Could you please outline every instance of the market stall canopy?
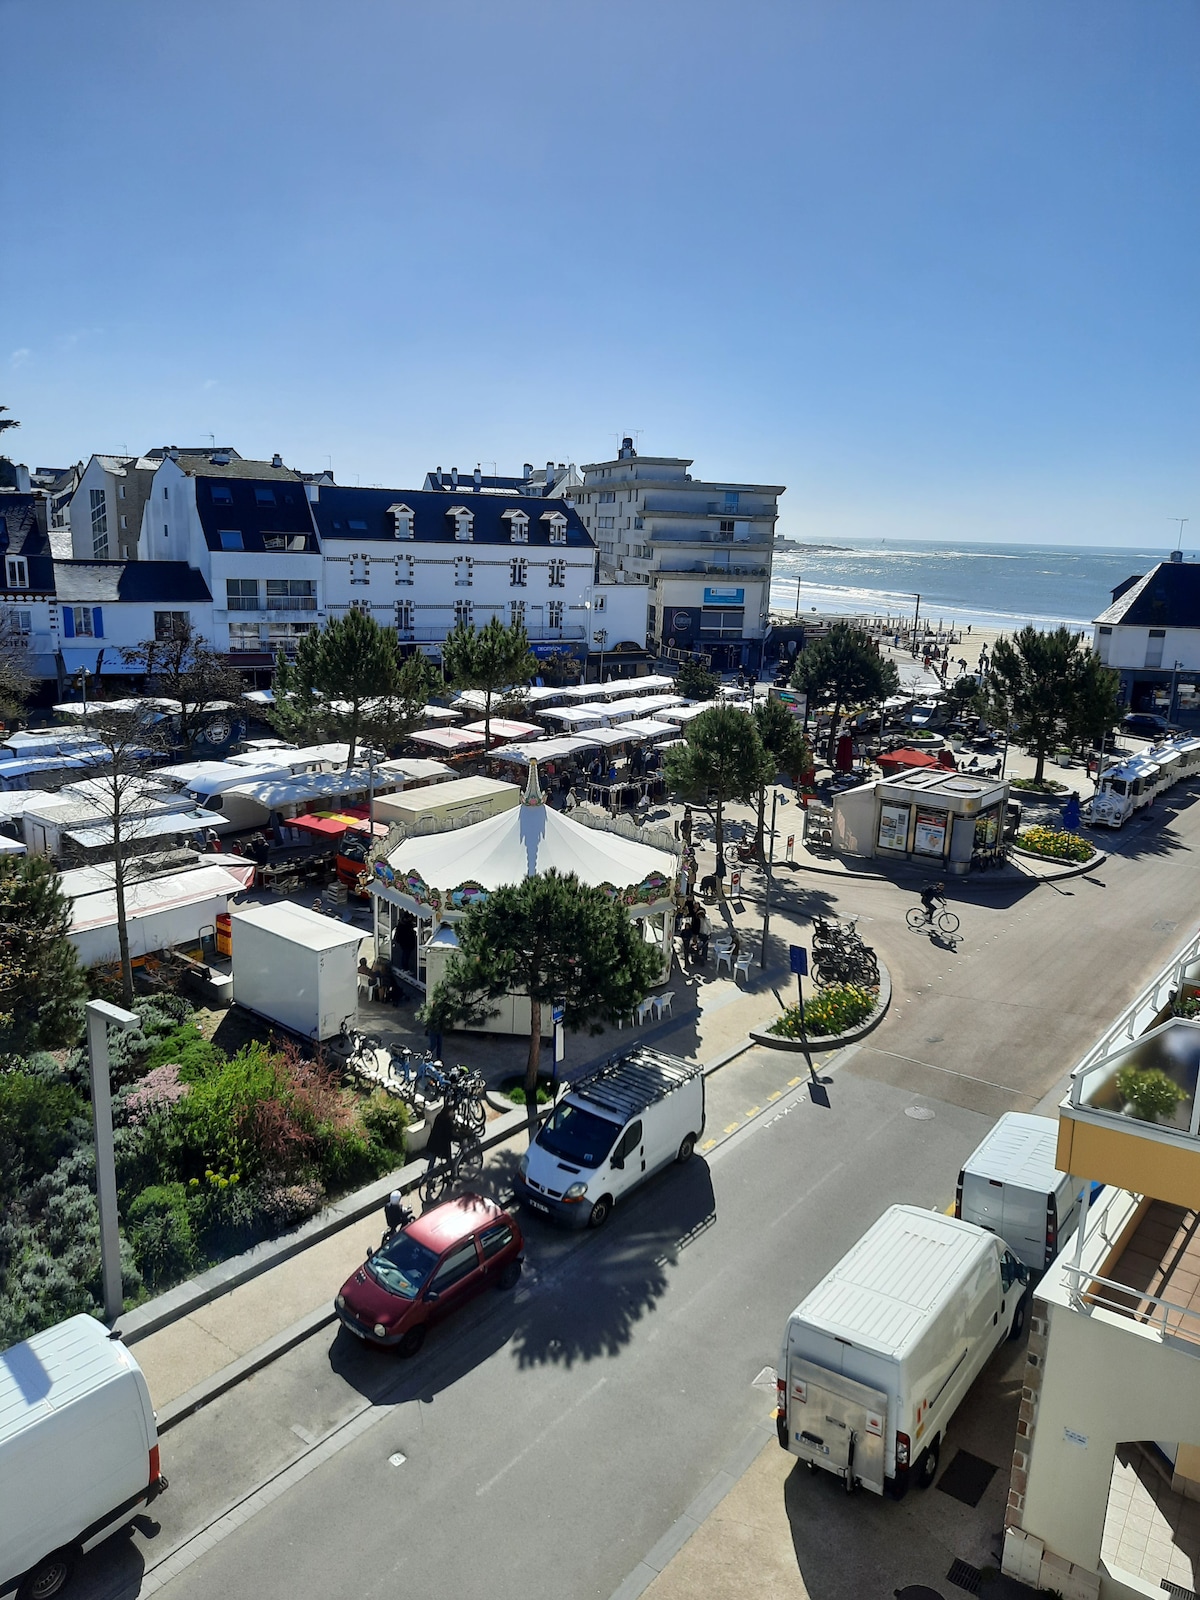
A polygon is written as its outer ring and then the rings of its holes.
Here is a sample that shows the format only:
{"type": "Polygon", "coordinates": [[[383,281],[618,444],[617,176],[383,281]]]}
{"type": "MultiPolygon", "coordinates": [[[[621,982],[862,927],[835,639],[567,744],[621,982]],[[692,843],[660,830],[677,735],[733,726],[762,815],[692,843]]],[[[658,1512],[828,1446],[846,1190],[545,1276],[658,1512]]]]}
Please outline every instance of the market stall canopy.
{"type": "Polygon", "coordinates": [[[598,706],[582,707],[567,707],[548,708],[538,713],[545,719],[553,719],[572,729],[584,728],[594,725],[599,725],[606,713],[606,708],[598,706]]]}
{"type": "Polygon", "coordinates": [[[424,708],[424,715],[427,722],[434,723],[440,723],[457,722],[463,713],[460,709],[427,704],[424,708]]]}
{"type": "MultiPolygon", "coordinates": [[[[490,722],[490,733],[492,737],[505,740],[531,737],[542,732],[539,725],[508,719],[492,718],[490,722]]],[[[476,722],[464,725],[463,732],[485,735],[485,722],[481,720],[476,722]]]]}
{"type": "Polygon", "coordinates": [[[434,783],[455,778],[455,770],[444,763],[431,758],[411,757],[385,761],[379,764],[378,772],[402,780],[406,784],[434,783]]]}
{"type": "MultiPolygon", "coordinates": [[[[196,808],[186,810],[168,811],[141,817],[127,825],[126,838],[140,842],[148,838],[182,834],[201,833],[225,820],[220,813],[196,808]]],[[[93,826],[71,827],[64,830],[66,837],[83,849],[96,849],[111,845],[113,837],[113,825],[110,820],[93,826]]]]}
{"type": "Polygon", "coordinates": [[[677,736],[678,730],[672,723],[651,718],[632,720],[624,723],[619,730],[626,736],[645,741],[677,736]]]}
{"type": "Polygon", "coordinates": [[[715,701],[700,703],[691,702],[685,703],[677,701],[671,708],[664,709],[662,713],[663,720],[684,725],[702,714],[713,709],[719,704],[725,704],[730,709],[749,712],[750,708],[749,703],[729,702],[720,703],[715,701]]]}
{"type": "Polygon", "coordinates": [[[455,728],[445,728],[419,731],[409,735],[413,742],[439,749],[452,754],[465,752],[481,748],[484,743],[483,735],[468,733],[463,729],[455,728]]]}
{"type": "Polygon", "coordinates": [[[429,908],[446,917],[461,913],[488,891],[554,870],[575,875],[582,883],[607,890],[630,908],[631,914],[644,914],[670,903],[678,864],[675,856],[601,829],[592,828],[548,807],[541,792],[536,762],[531,762],[528,785],[521,804],[488,820],[438,834],[412,837],[374,865],[374,890],[410,909],[429,908]]]}
{"type": "MultiPolygon", "coordinates": [[[[350,830],[365,834],[367,830],[366,816],[358,814],[358,807],[345,812],[309,813],[290,819],[289,826],[329,840],[339,840],[350,830]]],[[[373,826],[374,835],[378,837],[385,836],[389,830],[385,824],[376,822],[373,826]]]]}
{"type": "Polygon", "coordinates": [[[901,748],[878,756],[878,764],[885,776],[892,776],[901,771],[916,768],[935,768],[941,764],[935,755],[914,749],[901,748]]]}
{"type": "Polygon", "coordinates": [[[296,776],[285,774],[255,778],[231,786],[225,793],[254,801],[270,810],[278,810],[289,805],[306,806],[323,798],[333,798],[353,794],[366,794],[372,784],[367,769],[357,768],[351,771],[313,772],[296,776]]]}
{"type": "Polygon", "coordinates": [[[560,760],[596,748],[596,742],[588,735],[573,736],[562,735],[515,743],[490,752],[495,759],[513,762],[525,767],[530,760],[545,761],[560,760]]]}

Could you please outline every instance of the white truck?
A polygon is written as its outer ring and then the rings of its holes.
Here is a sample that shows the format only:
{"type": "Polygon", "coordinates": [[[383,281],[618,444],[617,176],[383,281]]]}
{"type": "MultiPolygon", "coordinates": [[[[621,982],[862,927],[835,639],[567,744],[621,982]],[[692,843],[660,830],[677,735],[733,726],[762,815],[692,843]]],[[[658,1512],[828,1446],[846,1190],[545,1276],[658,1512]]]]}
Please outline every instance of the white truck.
{"type": "Polygon", "coordinates": [[[154,1414],[145,1378],[132,1354],[95,1318],[79,1314],[0,1354],[0,1596],[19,1588],[20,1594],[41,1600],[62,1590],[79,1556],[118,1530],[168,1487],[163,1477],[154,1414]]]}
{"type": "Polygon", "coordinates": [[[522,1158],[515,1186],[524,1206],[571,1227],[601,1226],[618,1200],[655,1172],[671,1164],[688,1162],[706,1124],[703,1066],[643,1046],[571,1085],[522,1158]]]}
{"type": "Polygon", "coordinates": [[[785,1330],[778,1372],[777,1428],[780,1445],[810,1465],[841,1477],[848,1493],[858,1488],[901,1498],[913,1478],[924,1489],[934,1483],[945,1427],[993,1352],[1008,1337],[1017,1338],[1024,1327],[1027,1270],[995,1235],[962,1220],[900,1204],[889,1209],[791,1314],[785,1330]]]}

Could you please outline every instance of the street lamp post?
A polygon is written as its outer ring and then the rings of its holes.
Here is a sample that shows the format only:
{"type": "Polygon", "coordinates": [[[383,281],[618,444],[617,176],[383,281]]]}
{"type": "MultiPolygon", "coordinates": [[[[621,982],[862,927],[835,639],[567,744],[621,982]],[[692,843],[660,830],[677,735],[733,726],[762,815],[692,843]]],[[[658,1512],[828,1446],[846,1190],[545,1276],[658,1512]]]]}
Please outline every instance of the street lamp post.
{"type": "Polygon", "coordinates": [[[1175,723],[1177,682],[1178,674],[1184,664],[1176,659],[1173,665],[1170,696],[1168,710],[1168,723],[1172,725],[1175,723]]]}
{"type": "Polygon", "coordinates": [[[86,1004],[87,1035],[97,1176],[97,1196],[100,1232],[104,1317],[111,1324],[118,1318],[123,1308],[114,1145],[111,1106],[108,1030],[110,1023],[126,1031],[139,1025],[137,1015],[103,1000],[91,1000],[86,1004]]]}
{"type": "Polygon", "coordinates": [[[603,684],[603,666],[604,648],[607,640],[608,634],[606,629],[602,628],[594,631],[592,636],[593,642],[598,644],[600,648],[599,675],[599,683],[603,684]]]}
{"type": "Polygon", "coordinates": [[[764,906],[762,940],[760,954],[760,971],[765,970],[770,914],[770,900],[773,881],[773,865],[775,842],[776,817],[778,802],[778,790],[774,789],[772,797],[770,835],[764,895],[764,906]]]}
{"type": "Polygon", "coordinates": [[[88,707],[87,704],[87,681],[91,674],[88,668],[81,668],[78,673],[78,677],[81,687],[82,701],[83,723],[86,724],[88,707]]]}

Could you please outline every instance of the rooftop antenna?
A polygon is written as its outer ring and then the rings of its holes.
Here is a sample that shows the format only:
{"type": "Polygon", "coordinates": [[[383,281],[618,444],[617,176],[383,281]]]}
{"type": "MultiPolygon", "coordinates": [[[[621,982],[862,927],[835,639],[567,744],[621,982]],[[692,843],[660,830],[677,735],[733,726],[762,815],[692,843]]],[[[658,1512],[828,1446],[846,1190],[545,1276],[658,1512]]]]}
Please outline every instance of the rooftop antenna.
{"type": "Polygon", "coordinates": [[[1183,527],[1190,518],[1186,517],[1172,517],[1168,519],[1179,523],[1179,536],[1178,534],[1176,549],[1181,551],[1181,547],[1183,532],[1183,527]]]}
{"type": "Polygon", "coordinates": [[[210,447],[215,449],[215,434],[211,432],[209,433],[210,441],[210,447]]]}

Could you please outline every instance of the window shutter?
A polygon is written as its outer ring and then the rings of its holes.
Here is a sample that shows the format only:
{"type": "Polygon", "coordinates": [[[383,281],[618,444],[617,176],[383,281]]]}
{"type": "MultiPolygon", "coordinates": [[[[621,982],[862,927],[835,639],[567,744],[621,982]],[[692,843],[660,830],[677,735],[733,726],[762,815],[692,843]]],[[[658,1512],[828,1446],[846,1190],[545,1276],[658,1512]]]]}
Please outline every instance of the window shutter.
{"type": "Polygon", "coordinates": [[[62,611],[63,629],[64,636],[72,639],[75,635],[73,608],[69,606],[65,606],[62,611]]]}
{"type": "Polygon", "coordinates": [[[93,629],[94,637],[99,638],[103,637],[102,608],[98,607],[93,607],[93,629]]]}

